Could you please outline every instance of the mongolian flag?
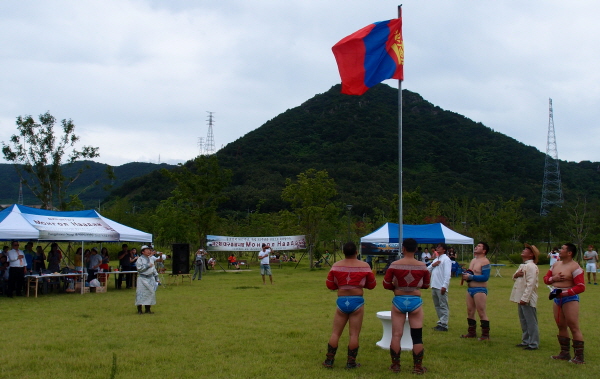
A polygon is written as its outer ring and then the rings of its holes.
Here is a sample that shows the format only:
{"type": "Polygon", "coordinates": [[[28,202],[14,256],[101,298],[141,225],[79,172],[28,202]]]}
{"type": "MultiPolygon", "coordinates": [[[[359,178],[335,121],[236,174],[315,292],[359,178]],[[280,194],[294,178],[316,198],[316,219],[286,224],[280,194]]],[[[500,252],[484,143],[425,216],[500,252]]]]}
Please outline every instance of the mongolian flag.
{"type": "Polygon", "coordinates": [[[371,87],[387,79],[396,79],[403,80],[404,49],[402,35],[402,18],[373,23],[344,38],[331,48],[336,59],[342,82],[342,93],[352,95],[362,95],[371,87]]]}

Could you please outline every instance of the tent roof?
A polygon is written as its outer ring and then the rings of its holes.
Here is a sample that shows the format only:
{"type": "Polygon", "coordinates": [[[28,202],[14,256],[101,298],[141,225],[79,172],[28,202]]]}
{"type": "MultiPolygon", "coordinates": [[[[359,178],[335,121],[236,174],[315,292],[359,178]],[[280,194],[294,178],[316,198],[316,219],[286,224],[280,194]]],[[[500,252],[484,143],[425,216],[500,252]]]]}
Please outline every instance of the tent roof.
{"type": "Polygon", "coordinates": [[[121,224],[102,216],[94,210],[74,211],[59,212],[28,207],[15,204],[0,212],[0,240],[28,240],[77,241],[98,241],[114,242],[118,241],[139,242],[152,242],[152,235],[121,224]]]}
{"type": "MultiPolygon", "coordinates": [[[[450,244],[474,244],[474,240],[470,237],[464,236],[452,230],[440,223],[434,224],[412,225],[403,225],[403,239],[414,238],[417,242],[422,244],[427,243],[438,243],[442,242],[450,244]]],[[[394,223],[387,223],[370,234],[361,238],[361,242],[380,243],[399,243],[398,231],[399,232],[398,224],[394,223]]]]}

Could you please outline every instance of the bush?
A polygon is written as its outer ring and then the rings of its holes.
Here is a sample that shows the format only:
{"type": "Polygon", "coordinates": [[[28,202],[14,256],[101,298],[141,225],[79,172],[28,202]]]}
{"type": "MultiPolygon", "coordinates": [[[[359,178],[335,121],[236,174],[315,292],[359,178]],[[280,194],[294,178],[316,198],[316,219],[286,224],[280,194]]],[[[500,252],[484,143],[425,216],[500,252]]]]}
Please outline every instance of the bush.
{"type": "Polygon", "coordinates": [[[549,257],[547,255],[540,252],[540,254],[538,258],[538,265],[548,265],[550,260],[549,261],[549,257]]]}
{"type": "MultiPolygon", "coordinates": [[[[515,253],[507,255],[511,262],[518,264],[522,263],[522,259],[520,253],[515,253]]],[[[538,265],[548,265],[549,263],[549,259],[547,255],[545,254],[540,253],[539,257],[538,258],[538,265]]]]}
{"type": "Polygon", "coordinates": [[[522,259],[520,253],[519,253],[508,254],[508,258],[512,263],[517,264],[517,265],[522,263],[522,259]]]}

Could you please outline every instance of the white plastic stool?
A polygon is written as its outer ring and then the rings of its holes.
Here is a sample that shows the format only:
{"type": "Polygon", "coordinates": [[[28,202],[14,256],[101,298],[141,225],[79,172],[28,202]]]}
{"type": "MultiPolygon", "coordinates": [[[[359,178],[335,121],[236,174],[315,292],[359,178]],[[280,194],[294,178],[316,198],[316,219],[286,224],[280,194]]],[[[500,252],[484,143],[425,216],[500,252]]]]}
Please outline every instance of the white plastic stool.
{"type": "MultiPolygon", "coordinates": [[[[384,349],[389,350],[392,336],[392,332],[391,311],[381,311],[376,314],[381,321],[383,326],[383,335],[381,340],[376,343],[377,346],[384,349]]],[[[410,326],[408,320],[408,315],[407,313],[402,337],[400,342],[401,350],[408,351],[412,351],[413,347],[412,339],[410,333],[410,326]]]]}

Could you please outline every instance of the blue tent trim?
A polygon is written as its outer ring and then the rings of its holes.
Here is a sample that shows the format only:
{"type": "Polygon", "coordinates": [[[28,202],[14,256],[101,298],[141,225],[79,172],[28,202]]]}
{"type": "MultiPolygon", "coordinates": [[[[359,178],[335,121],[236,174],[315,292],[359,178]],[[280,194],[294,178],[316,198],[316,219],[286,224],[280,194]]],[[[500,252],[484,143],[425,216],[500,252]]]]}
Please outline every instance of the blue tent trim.
{"type": "MultiPolygon", "coordinates": [[[[474,244],[474,239],[460,234],[452,230],[440,223],[435,224],[411,225],[403,224],[403,239],[412,238],[416,240],[419,244],[443,243],[454,244],[474,244]]],[[[361,242],[380,243],[399,243],[399,229],[397,223],[387,223],[370,234],[361,238],[361,242]]]]}

